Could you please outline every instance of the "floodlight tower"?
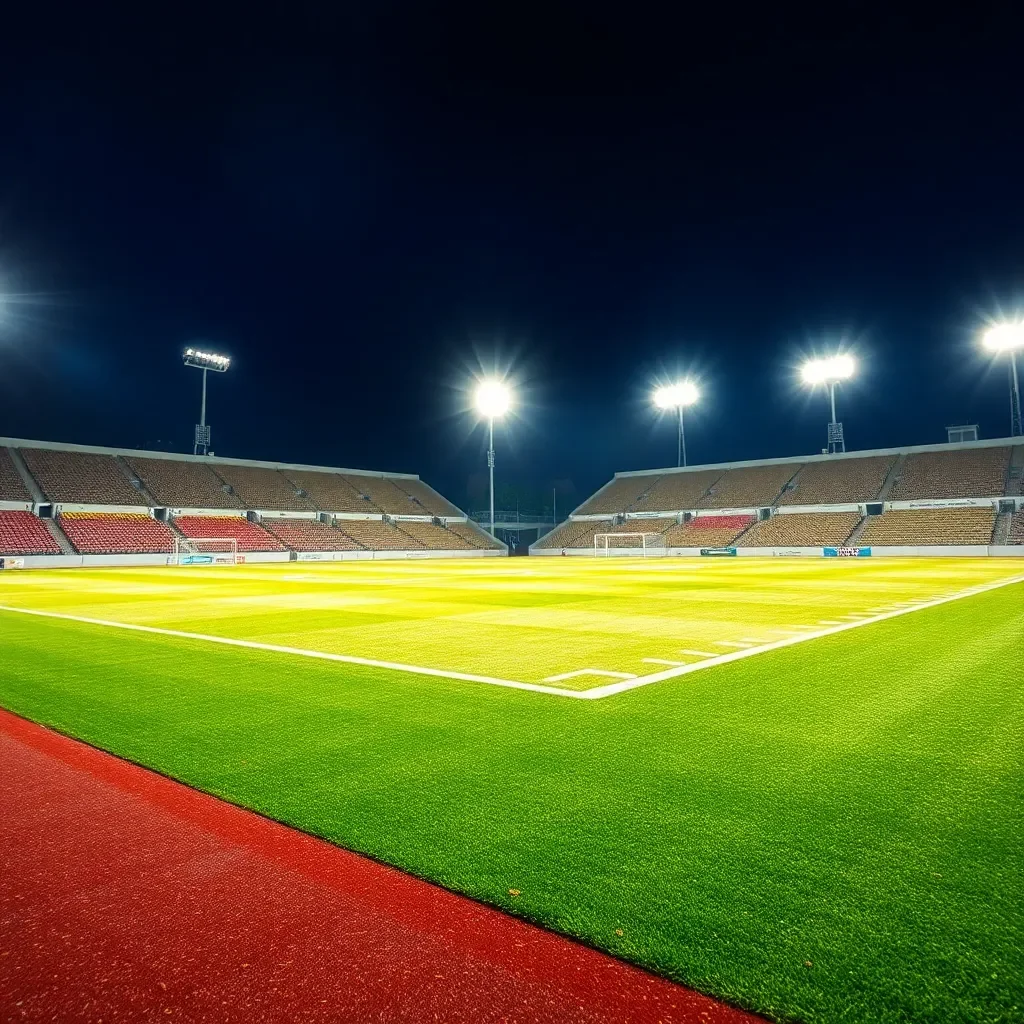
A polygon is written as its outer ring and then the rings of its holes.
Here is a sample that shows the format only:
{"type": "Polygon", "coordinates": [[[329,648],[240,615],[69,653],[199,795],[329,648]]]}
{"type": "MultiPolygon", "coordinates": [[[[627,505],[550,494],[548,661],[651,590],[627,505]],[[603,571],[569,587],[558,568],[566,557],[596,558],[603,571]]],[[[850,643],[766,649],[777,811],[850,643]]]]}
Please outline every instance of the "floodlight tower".
{"type": "Polygon", "coordinates": [[[804,383],[813,386],[824,383],[829,389],[831,408],[831,421],[827,427],[828,453],[833,454],[839,451],[846,452],[842,422],[837,422],[835,392],[837,384],[852,377],[856,370],[856,364],[852,357],[846,354],[838,354],[827,358],[810,360],[801,367],[801,375],[804,383]]]}
{"type": "Polygon", "coordinates": [[[494,440],[494,420],[503,416],[511,407],[511,392],[503,382],[489,378],[479,383],[475,395],[475,404],[478,412],[488,420],[489,430],[489,446],[487,456],[490,481],[490,531],[493,538],[495,532],[494,469],[495,463],[494,440]]]}
{"type": "Polygon", "coordinates": [[[1024,426],[1022,426],[1022,411],[1017,363],[1017,352],[1024,352],[1024,322],[998,324],[990,328],[983,335],[983,345],[989,351],[996,354],[1008,353],[1010,358],[1011,378],[1010,410],[1011,414],[1011,436],[1024,435],[1024,426]]]}
{"type": "Polygon", "coordinates": [[[184,365],[202,370],[202,396],[200,422],[195,426],[194,443],[194,454],[198,454],[201,447],[203,455],[207,454],[210,442],[210,429],[206,422],[207,377],[208,371],[219,372],[226,372],[230,365],[230,358],[220,355],[191,348],[187,348],[183,355],[184,365]]]}
{"type": "Polygon", "coordinates": [[[696,384],[689,380],[684,380],[674,384],[659,387],[655,390],[653,398],[656,406],[660,409],[665,410],[674,408],[678,410],[678,430],[677,465],[682,467],[687,465],[684,423],[684,408],[699,400],[700,394],[696,384]]]}

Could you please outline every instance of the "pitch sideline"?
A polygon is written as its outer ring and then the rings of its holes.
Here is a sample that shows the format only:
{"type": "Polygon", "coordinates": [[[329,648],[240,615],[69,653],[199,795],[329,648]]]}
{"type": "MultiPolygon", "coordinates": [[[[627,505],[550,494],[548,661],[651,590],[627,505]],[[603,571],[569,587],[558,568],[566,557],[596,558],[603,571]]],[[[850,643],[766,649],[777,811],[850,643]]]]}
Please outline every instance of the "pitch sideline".
{"type": "MultiPolygon", "coordinates": [[[[829,636],[1024,582],[1023,575],[972,587],[957,593],[902,607],[873,616],[787,637],[767,644],[747,647],[700,661],[580,691],[480,675],[265,643],[144,625],[106,620],[42,610],[0,605],[0,611],[172,637],[375,668],[380,668],[426,676],[485,684],[584,700],[598,700],[630,690],[805,642],[829,636]]],[[[565,679],[582,673],[572,672],[558,677],[565,679]]],[[[592,675],[594,670],[582,670],[592,675]]]]}

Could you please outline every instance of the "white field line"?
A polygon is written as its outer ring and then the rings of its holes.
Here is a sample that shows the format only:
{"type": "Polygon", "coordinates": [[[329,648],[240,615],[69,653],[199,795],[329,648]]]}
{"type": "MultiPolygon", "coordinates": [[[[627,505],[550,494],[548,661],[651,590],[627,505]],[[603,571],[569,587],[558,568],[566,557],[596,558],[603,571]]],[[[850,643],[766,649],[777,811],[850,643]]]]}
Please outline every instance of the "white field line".
{"type": "Polygon", "coordinates": [[[702,661],[619,683],[608,684],[585,691],[581,695],[588,699],[600,699],[632,689],[747,658],[771,651],[859,628],[918,611],[935,607],[1012,585],[1024,583],[1024,575],[977,586],[954,594],[922,602],[912,606],[833,626],[818,631],[785,638],[759,647],[735,651],[702,661]]]}
{"type": "Polygon", "coordinates": [[[581,669],[547,677],[543,682],[557,682],[585,675],[600,676],[614,678],[631,680],[636,678],[636,674],[622,672],[587,668],[589,669],[581,669]]]}
{"type": "Polygon", "coordinates": [[[758,642],[756,641],[714,641],[712,642],[718,645],[739,648],[752,648],[756,646],[758,642]]]}
{"type": "Polygon", "coordinates": [[[840,620],[834,619],[829,620],[819,620],[819,625],[838,625],[842,624],[840,620]]]}
{"type": "Polygon", "coordinates": [[[692,656],[706,658],[710,658],[719,656],[716,653],[689,649],[681,649],[679,653],[692,656]]]}
{"type": "Polygon", "coordinates": [[[405,672],[414,674],[486,684],[585,700],[598,700],[632,689],[816,639],[858,628],[1024,582],[1023,575],[987,584],[978,585],[957,593],[816,631],[792,636],[757,647],[748,647],[720,655],[706,656],[705,660],[671,668],[644,676],[636,677],[623,673],[583,670],[558,677],[566,679],[581,673],[623,676],[620,681],[581,691],[470,674],[251,641],[99,619],[62,613],[0,605],[0,611],[68,621],[231,646],[405,672]]]}
{"type": "Polygon", "coordinates": [[[670,666],[681,666],[689,663],[686,662],[657,658],[643,658],[642,663],[658,664],[670,666]]]}
{"type": "MultiPolygon", "coordinates": [[[[0,612],[9,612],[77,622],[138,632],[220,644],[230,646],[377,668],[382,668],[414,674],[453,679],[570,697],[579,697],[582,693],[571,690],[486,676],[405,664],[312,650],[143,625],[111,621],[61,613],[0,605],[0,612]]],[[[636,676],[623,673],[598,673],[630,680],[636,676]]],[[[567,678],[576,673],[557,678],[567,678]]]]}

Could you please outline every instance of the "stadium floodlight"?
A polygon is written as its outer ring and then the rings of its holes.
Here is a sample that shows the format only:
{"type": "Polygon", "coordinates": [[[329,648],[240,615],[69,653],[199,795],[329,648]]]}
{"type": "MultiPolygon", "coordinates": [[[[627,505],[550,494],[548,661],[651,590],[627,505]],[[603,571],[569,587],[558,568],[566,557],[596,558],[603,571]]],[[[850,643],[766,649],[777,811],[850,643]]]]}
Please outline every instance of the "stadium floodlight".
{"type": "Polygon", "coordinates": [[[1022,412],[1017,362],[1017,351],[1024,352],[1024,322],[998,324],[986,329],[982,339],[984,348],[996,355],[1009,353],[1011,372],[1011,436],[1024,435],[1024,424],[1022,424],[1022,412]]]}
{"type": "Polygon", "coordinates": [[[495,462],[494,439],[494,419],[504,416],[512,406],[512,396],[510,388],[502,381],[494,379],[485,379],[478,384],[474,398],[474,403],[478,412],[488,420],[489,428],[489,446],[487,454],[490,481],[489,485],[490,501],[490,531],[493,538],[495,534],[494,489],[494,470],[495,462]]]}
{"type": "Polygon", "coordinates": [[[200,422],[195,426],[194,443],[194,454],[198,454],[201,448],[204,455],[208,452],[210,441],[210,429],[206,422],[207,378],[208,372],[227,372],[231,362],[229,357],[189,347],[183,353],[184,366],[200,369],[202,373],[202,393],[200,422]]]}
{"type": "Polygon", "coordinates": [[[810,360],[801,367],[801,376],[804,383],[813,386],[825,384],[829,389],[831,408],[831,421],[828,427],[827,436],[828,443],[827,452],[832,453],[846,450],[842,423],[837,422],[836,411],[835,391],[837,384],[853,377],[856,371],[856,364],[851,355],[841,353],[830,357],[810,360]]]}
{"type": "Polygon", "coordinates": [[[684,423],[684,408],[697,402],[701,396],[696,384],[689,380],[684,380],[673,384],[658,387],[654,392],[653,399],[656,406],[661,410],[678,409],[678,431],[677,466],[683,466],[687,465],[684,423]]]}

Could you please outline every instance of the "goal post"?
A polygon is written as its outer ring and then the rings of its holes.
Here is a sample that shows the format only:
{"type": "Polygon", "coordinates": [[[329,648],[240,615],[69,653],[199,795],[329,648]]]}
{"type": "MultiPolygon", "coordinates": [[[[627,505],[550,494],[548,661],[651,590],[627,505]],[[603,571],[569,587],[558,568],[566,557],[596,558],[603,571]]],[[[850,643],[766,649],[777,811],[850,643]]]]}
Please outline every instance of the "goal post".
{"type": "Polygon", "coordinates": [[[236,538],[175,538],[174,547],[169,564],[178,565],[235,565],[244,559],[244,556],[239,557],[236,538]]]}
{"type": "Polygon", "coordinates": [[[646,532],[614,532],[610,533],[595,533],[594,538],[594,556],[603,557],[614,555],[633,555],[645,558],[657,554],[664,554],[666,549],[661,534],[646,532]]]}

